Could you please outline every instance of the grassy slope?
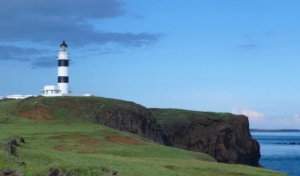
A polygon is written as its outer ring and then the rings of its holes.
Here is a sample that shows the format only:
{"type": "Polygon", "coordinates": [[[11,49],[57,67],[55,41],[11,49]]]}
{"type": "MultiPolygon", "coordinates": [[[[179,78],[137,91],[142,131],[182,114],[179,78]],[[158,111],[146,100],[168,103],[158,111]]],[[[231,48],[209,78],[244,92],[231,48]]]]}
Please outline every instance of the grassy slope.
{"type": "MultiPolygon", "coordinates": [[[[20,100],[12,100],[10,101],[0,102],[0,169],[11,167],[17,170],[23,170],[28,176],[37,173],[44,175],[49,168],[59,166],[63,168],[67,171],[74,170],[80,175],[105,175],[101,171],[102,167],[118,171],[118,175],[214,175],[222,176],[241,175],[281,175],[281,174],[265,169],[239,165],[230,165],[213,162],[214,160],[206,154],[191,152],[174,148],[162,146],[136,135],[111,129],[100,125],[96,125],[78,118],[73,119],[61,110],[56,110],[67,118],[60,118],[54,115],[55,119],[39,121],[22,118],[17,114],[13,113],[20,100]],[[11,135],[17,138],[21,137],[25,137],[26,145],[19,142],[20,146],[16,148],[16,156],[8,156],[3,146],[11,135]],[[18,166],[18,162],[25,162],[27,166],[25,167],[18,166]]],[[[38,99],[34,99],[22,104],[28,106],[38,99]]],[[[100,102],[109,101],[110,103],[114,100],[98,98],[100,102]]],[[[80,101],[85,98],[69,98],[75,101],[80,101]]],[[[57,101],[57,99],[51,99],[51,101],[57,101]]],[[[97,98],[92,100],[97,101],[97,98]]]]}

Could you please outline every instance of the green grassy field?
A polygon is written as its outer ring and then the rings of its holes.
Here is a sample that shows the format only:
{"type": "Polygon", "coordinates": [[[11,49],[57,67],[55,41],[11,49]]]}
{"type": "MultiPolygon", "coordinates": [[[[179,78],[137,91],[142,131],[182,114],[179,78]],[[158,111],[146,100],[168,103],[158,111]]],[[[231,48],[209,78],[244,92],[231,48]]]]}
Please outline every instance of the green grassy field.
{"type": "MultiPolygon", "coordinates": [[[[232,176],[251,175],[255,176],[259,175],[264,176],[284,175],[279,173],[265,169],[239,165],[233,165],[218,163],[211,157],[205,154],[196,152],[191,152],[175,148],[163,146],[149,140],[133,134],[119,131],[100,125],[93,124],[82,118],[74,118],[64,109],[58,109],[54,113],[54,109],[46,107],[52,111],[39,110],[38,117],[32,119],[19,116],[19,110],[25,107],[29,109],[34,107],[33,102],[40,101],[41,97],[23,103],[19,100],[0,101],[0,169],[12,168],[22,171],[27,175],[39,174],[44,175],[52,167],[60,167],[67,173],[72,171],[79,175],[106,175],[102,170],[103,167],[118,171],[118,175],[125,176],[144,175],[142,176],[166,175],[200,175],[232,176]],[[22,143],[18,142],[19,147],[14,147],[15,155],[8,155],[5,148],[6,143],[11,136],[17,139],[23,137],[27,143],[22,143]],[[19,166],[20,162],[25,162],[26,166],[19,166]]],[[[110,102],[115,100],[99,98],[93,98],[94,103],[106,101],[110,102]]],[[[75,102],[85,98],[71,97],[67,99],[75,102]]],[[[122,106],[126,106],[126,102],[120,102],[122,106]]],[[[56,99],[49,99],[49,102],[54,101],[56,99]]]]}
{"type": "Polygon", "coordinates": [[[234,115],[230,113],[224,113],[206,112],[192,111],[188,110],[176,109],[165,109],[149,108],[149,109],[156,119],[158,124],[163,124],[170,119],[179,120],[191,120],[192,117],[199,116],[205,116],[213,120],[214,119],[228,117],[234,117],[234,115]]]}

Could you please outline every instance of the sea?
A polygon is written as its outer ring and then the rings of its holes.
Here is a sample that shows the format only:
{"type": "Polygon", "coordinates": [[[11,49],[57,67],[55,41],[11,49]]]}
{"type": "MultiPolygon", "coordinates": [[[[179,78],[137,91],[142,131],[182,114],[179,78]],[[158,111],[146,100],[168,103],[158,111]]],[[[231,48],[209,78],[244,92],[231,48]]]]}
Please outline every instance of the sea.
{"type": "Polygon", "coordinates": [[[269,169],[281,172],[288,174],[292,176],[300,176],[300,132],[251,132],[252,137],[259,142],[260,146],[261,157],[259,163],[266,168],[269,169]],[[294,142],[297,144],[290,144],[294,142]]]}

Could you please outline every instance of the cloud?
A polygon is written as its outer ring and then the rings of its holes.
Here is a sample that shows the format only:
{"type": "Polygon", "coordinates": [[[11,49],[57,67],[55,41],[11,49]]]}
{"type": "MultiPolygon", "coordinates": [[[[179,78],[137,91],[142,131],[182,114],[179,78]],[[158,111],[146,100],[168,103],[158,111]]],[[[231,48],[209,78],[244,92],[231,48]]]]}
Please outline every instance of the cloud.
{"type": "Polygon", "coordinates": [[[300,123],[300,119],[298,114],[295,114],[294,117],[294,122],[299,123],[300,123]]]}
{"type": "Polygon", "coordinates": [[[241,110],[235,109],[237,108],[232,108],[232,113],[235,114],[242,114],[247,116],[248,117],[250,122],[259,123],[263,122],[265,121],[264,116],[264,114],[256,111],[250,110],[245,108],[241,110]]]}
{"type": "Polygon", "coordinates": [[[22,15],[27,15],[23,18],[30,17],[35,15],[52,16],[61,16],[67,18],[71,18],[79,20],[83,20],[86,18],[96,19],[103,18],[111,18],[120,16],[124,15],[127,11],[122,7],[126,4],[118,0],[89,0],[85,1],[77,0],[63,0],[65,1],[57,0],[52,0],[50,4],[50,2],[43,1],[37,2],[34,0],[28,0],[24,1],[20,0],[12,0],[8,1],[1,1],[0,11],[1,11],[0,15],[5,16],[6,13],[8,20],[16,17],[20,17],[22,15]]]}
{"type": "Polygon", "coordinates": [[[42,68],[52,68],[57,67],[57,62],[54,62],[56,61],[52,58],[54,57],[39,57],[32,61],[31,66],[32,64],[31,68],[33,69],[42,68]]]}
{"type": "Polygon", "coordinates": [[[282,118],[278,120],[279,123],[285,125],[289,126],[293,125],[300,124],[300,119],[299,114],[293,114],[295,115],[291,118],[282,118]]]}
{"type": "MultiPolygon", "coordinates": [[[[94,24],[104,19],[110,19],[127,15],[126,4],[118,0],[89,0],[85,1],[77,0],[53,0],[50,2],[46,1],[26,0],[13,0],[9,1],[0,1],[0,17],[1,21],[0,26],[1,31],[0,36],[0,43],[10,43],[10,46],[6,45],[0,45],[0,51],[1,55],[0,60],[6,60],[27,61],[32,63],[32,68],[47,68],[52,67],[52,64],[44,59],[51,56],[44,55],[41,59],[34,59],[44,51],[32,48],[23,48],[19,46],[13,46],[14,43],[28,42],[37,47],[54,46],[64,40],[71,46],[75,48],[91,45],[97,45],[101,54],[101,47],[105,47],[109,44],[117,44],[114,46],[130,47],[141,47],[154,44],[160,40],[163,34],[120,32],[112,32],[97,28],[94,24]]],[[[128,17],[139,18],[143,18],[142,14],[128,17]]],[[[108,53],[107,49],[105,52],[108,53]]]]}
{"type": "Polygon", "coordinates": [[[30,57],[34,55],[38,55],[46,52],[47,50],[38,49],[34,48],[24,48],[8,45],[0,45],[0,51],[1,55],[0,56],[0,60],[7,60],[24,61],[30,61],[31,59],[30,57]]]}
{"type": "Polygon", "coordinates": [[[64,39],[73,44],[73,47],[86,45],[94,43],[103,45],[109,42],[114,42],[126,46],[138,47],[144,45],[155,43],[163,35],[157,34],[137,33],[139,34],[127,33],[107,32],[96,29],[90,21],[93,20],[100,20],[106,18],[114,18],[120,16],[126,15],[126,11],[124,8],[125,3],[123,3],[118,0],[90,0],[86,1],[74,0],[66,0],[62,1],[58,0],[54,0],[50,3],[47,1],[43,1],[27,0],[26,2],[21,0],[14,0],[10,1],[0,1],[0,16],[1,20],[0,27],[2,31],[0,34],[0,42],[15,41],[47,42],[51,44],[57,43],[64,39]]]}

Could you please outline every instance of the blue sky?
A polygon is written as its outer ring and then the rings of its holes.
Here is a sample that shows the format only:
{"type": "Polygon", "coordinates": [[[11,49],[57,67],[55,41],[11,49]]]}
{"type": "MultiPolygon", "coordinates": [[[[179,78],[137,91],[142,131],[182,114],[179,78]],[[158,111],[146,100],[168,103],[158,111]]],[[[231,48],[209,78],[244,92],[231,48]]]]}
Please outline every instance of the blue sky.
{"type": "Polygon", "coordinates": [[[250,128],[299,128],[300,122],[300,78],[300,32],[300,1],[296,0],[226,0],[212,0],[208,1],[196,0],[185,1],[175,0],[156,0],[152,1],[132,0],[90,0],[86,1],[74,0],[52,0],[51,2],[30,0],[0,1],[0,69],[1,95],[18,94],[28,94],[37,95],[44,85],[57,84],[57,56],[60,44],[65,40],[69,47],[69,53],[72,60],[69,72],[71,86],[74,94],[90,93],[99,96],[133,101],[146,107],[177,108],[203,111],[230,112],[249,116],[250,128]]]}

